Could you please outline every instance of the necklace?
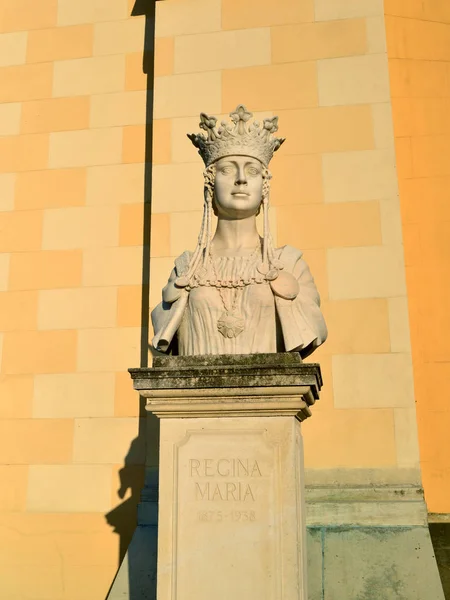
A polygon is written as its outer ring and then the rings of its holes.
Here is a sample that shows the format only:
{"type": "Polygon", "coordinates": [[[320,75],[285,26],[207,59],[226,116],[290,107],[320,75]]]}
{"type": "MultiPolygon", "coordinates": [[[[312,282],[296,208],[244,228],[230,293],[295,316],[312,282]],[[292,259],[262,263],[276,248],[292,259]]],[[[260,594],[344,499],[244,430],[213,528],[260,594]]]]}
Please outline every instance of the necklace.
{"type": "MultiPolygon", "coordinates": [[[[224,309],[223,313],[217,322],[218,331],[225,337],[229,339],[235,338],[245,329],[245,320],[243,316],[238,310],[238,301],[243,291],[245,284],[243,280],[231,281],[223,285],[218,276],[215,263],[210,249],[209,257],[215,282],[217,282],[216,287],[219,293],[222,303],[224,309]],[[230,288],[231,300],[228,304],[225,294],[225,287],[230,288]]],[[[249,257],[249,261],[255,257],[260,249],[260,242],[249,257]]]]}

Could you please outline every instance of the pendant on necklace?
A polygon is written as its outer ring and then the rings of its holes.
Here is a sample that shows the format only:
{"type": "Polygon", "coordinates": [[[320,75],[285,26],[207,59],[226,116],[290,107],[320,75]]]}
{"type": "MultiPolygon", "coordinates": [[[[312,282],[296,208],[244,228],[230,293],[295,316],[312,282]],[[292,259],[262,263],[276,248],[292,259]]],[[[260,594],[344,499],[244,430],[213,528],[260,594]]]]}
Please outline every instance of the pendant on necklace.
{"type": "Polygon", "coordinates": [[[217,322],[217,327],[219,331],[224,337],[229,339],[237,337],[240,333],[244,330],[245,322],[244,318],[239,313],[226,311],[217,322]]]}

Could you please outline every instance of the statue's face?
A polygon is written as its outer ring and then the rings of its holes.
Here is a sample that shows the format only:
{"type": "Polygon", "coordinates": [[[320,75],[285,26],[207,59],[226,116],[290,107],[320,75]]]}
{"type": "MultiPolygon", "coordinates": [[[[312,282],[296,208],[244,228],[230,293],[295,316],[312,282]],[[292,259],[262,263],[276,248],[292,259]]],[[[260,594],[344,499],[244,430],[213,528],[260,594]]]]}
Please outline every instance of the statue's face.
{"type": "Polygon", "coordinates": [[[216,171],[214,193],[216,209],[219,218],[240,219],[251,216],[257,213],[262,200],[263,180],[263,165],[255,158],[243,156],[229,156],[218,160],[216,164],[216,171]]]}

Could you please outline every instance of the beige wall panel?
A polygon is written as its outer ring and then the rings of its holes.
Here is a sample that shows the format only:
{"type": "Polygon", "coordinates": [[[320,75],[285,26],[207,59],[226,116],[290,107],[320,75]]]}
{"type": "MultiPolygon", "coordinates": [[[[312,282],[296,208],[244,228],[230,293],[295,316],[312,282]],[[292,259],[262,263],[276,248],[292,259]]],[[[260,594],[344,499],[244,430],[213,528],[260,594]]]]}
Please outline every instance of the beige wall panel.
{"type": "Polygon", "coordinates": [[[344,409],[369,408],[410,407],[414,405],[414,398],[412,364],[410,354],[350,354],[332,356],[334,400],[335,407],[344,409]]]}
{"type": "MultiPolygon", "coordinates": [[[[142,315],[142,304],[143,288],[139,285],[132,286],[120,286],[117,290],[117,327],[137,327],[141,325],[142,315]]],[[[145,293],[149,294],[147,286],[145,293]]]]}
{"type": "Polygon", "coordinates": [[[315,15],[316,21],[320,21],[340,19],[345,19],[358,17],[381,16],[384,14],[384,7],[383,0],[333,0],[331,3],[330,0],[315,0],[315,15]]]}
{"type": "Polygon", "coordinates": [[[126,370],[133,365],[139,366],[140,358],[140,349],[141,331],[139,327],[132,327],[128,328],[102,329],[88,329],[78,331],[77,367],[79,372],[106,372],[126,370]]]}
{"type": "Polygon", "coordinates": [[[0,253],[0,291],[5,291],[8,289],[8,285],[10,270],[10,254],[4,253],[0,253]]]}
{"type": "Polygon", "coordinates": [[[144,43],[145,19],[132,18],[122,21],[113,21],[96,24],[94,30],[94,44],[93,55],[121,55],[133,52],[143,51],[144,43]]]}
{"type": "Polygon", "coordinates": [[[203,205],[203,179],[201,166],[196,162],[192,163],[163,165],[158,165],[153,167],[152,192],[152,213],[161,213],[191,211],[197,211],[203,205]]]}
{"type": "Polygon", "coordinates": [[[222,29],[238,29],[267,26],[278,25],[289,23],[304,22],[310,22],[314,20],[314,0],[278,0],[275,3],[271,0],[246,0],[244,3],[239,0],[222,0],[222,29]]]}
{"type": "Polygon", "coordinates": [[[118,164],[120,165],[108,166],[91,167],[87,169],[87,180],[86,205],[107,206],[114,206],[124,204],[133,204],[143,201],[144,193],[144,164],[118,164]]]}
{"type": "Polygon", "coordinates": [[[15,331],[4,333],[2,371],[8,374],[53,373],[74,372],[76,367],[77,331],[33,331],[23,332],[15,331]]]}
{"type": "Polygon", "coordinates": [[[32,402],[34,382],[34,375],[4,375],[0,377],[0,418],[11,419],[31,418],[32,414],[32,402]]]}
{"type": "Polygon", "coordinates": [[[149,162],[150,159],[146,157],[148,152],[147,145],[148,133],[150,129],[145,125],[131,125],[123,127],[122,162],[127,164],[130,163],[138,163],[149,162]]]}
{"type": "Polygon", "coordinates": [[[125,83],[125,56],[121,55],[114,56],[101,56],[92,58],[58,61],[54,63],[53,90],[54,97],[100,94],[123,91],[125,83]]]}
{"type": "Polygon", "coordinates": [[[106,597],[113,581],[117,571],[116,563],[112,562],[107,566],[78,565],[74,565],[69,572],[65,581],[64,590],[67,600],[78,600],[81,581],[86,594],[84,600],[96,600],[100,598],[106,597]]]}
{"type": "Polygon", "coordinates": [[[49,164],[50,168],[58,168],[91,166],[120,163],[122,150],[122,129],[118,127],[113,128],[105,128],[79,131],[61,132],[50,134],[49,164]]]}
{"type": "MultiPolygon", "coordinates": [[[[59,600],[64,592],[65,586],[63,580],[63,576],[60,565],[52,558],[52,562],[45,565],[27,565],[26,569],[27,577],[24,577],[24,566],[19,564],[9,565],[4,565],[0,566],[0,576],[2,583],[2,591],[10,598],[19,598],[29,594],[30,586],[30,581],[33,581],[33,594],[37,597],[45,597],[49,600],[59,600]]],[[[23,537],[20,543],[24,543],[23,537]]]]}
{"type": "Polygon", "coordinates": [[[386,17],[389,53],[393,58],[400,58],[437,61],[450,61],[450,55],[448,24],[416,19],[402,18],[388,16],[386,17]]]}
{"type": "Polygon", "coordinates": [[[116,205],[112,207],[79,207],[56,209],[48,209],[44,211],[42,246],[43,250],[66,250],[80,248],[103,248],[118,245],[119,237],[119,209],[116,205]]]}
{"type": "Polygon", "coordinates": [[[98,328],[103,327],[114,327],[116,323],[117,309],[117,288],[83,288],[52,290],[42,290],[39,294],[38,327],[41,330],[70,329],[98,328]]]}
{"type": "Polygon", "coordinates": [[[155,38],[154,73],[155,77],[174,74],[174,56],[175,46],[173,37],[155,38]]]}
{"type": "Polygon", "coordinates": [[[74,435],[74,421],[66,419],[18,419],[14,420],[0,420],[0,454],[3,464],[61,464],[70,462],[72,458],[74,435]]]}
{"type": "Polygon", "coordinates": [[[277,206],[278,218],[278,236],[280,245],[289,244],[303,249],[375,245],[381,243],[380,209],[377,202],[366,202],[362,203],[301,205],[297,206],[277,206]]]}
{"type": "Polygon", "coordinates": [[[298,110],[278,111],[280,122],[280,136],[289,136],[289,141],[283,148],[280,153],[288,155],[293,154],[305,154],[325,152],[341,152],[353,150],[366,150],[374,147],[373,125],[371,111],[369,106],[341,106],[339,107],[326,107],[298,110]]]}
{"type": "Polygon", "coordinates": [[[170,251],[170,214],[153,214],[151,217],[151,257],[157,257],[168,256],[170,251]]]}
{"type": "Polygon", "coordinates": [[[56,24],[57,6],[58,0],[40,0],[38,3],[34,0],[2,0],[1,9],[1,14],[0,31],[10,31],[34,29],[39,29],[48,27],[52,27],[56,24]]]}
{"type": "Polygon", "coordinates": [[[402,181],[403,179],[412,178],[413,176],[413,170],[412,149],[411,138],[395,138],[395,144],[397,163],[398,181],[402,181]]]}
{"type": "Polygon", "coordinates": [[[271,60],[271,41],[269,28],[258,28],[249,30],[209,33],[175,37],[175,56],[174,69],[175,73],[186,73],[212,71],[220,69],[245,67],[257,65],[268,65],[271,60]]]}
{"type": "Polygon", "coordinates": [[[116,375],[115,392],[115,417],[139,417],[140,401],[138,392],[134,390],[132,384],[130,387],[130,377],[128,372],[121,372],[114,374],[116,375]]]}
{"type": "Polygon", "coordinates": [[[172,212],[170,215],[170,252],[165,256],[180,256],[185,250],[189,250],[193,251],[196,247],[201,225],[203,210],[187,212],[172,212]]]}
{"type": "Polygon", "coordinates": [[[92,25],[80,25],[82,26],[64,27],[32,31],[28,33],[27,54],[27,63],[49,62],[53,61],[88,57],[92,55],[94,31],[92,25]]]}
{"type": "Polygon", "coordinates": [[[324,249],[309,249],[304,252],[304,258],[308,265],[313,276],[318,290],[323,301],[329,297],[328,287],[328,278],[327,255],[327,251],[324,249]]]}
{"type": "Polygon", "coordinates": [[[0,212],[6,211],[10,211],[14,209],[14,200],[16,185],[16,174],[11,173],[0,175],[0,212]]]}
{"type": "Polygon", "coordinates": [[[53,65],[51,62],[42,64],[13,66],[0,68],[0,102],[14,102],[46,98],[52,97],[53,65]]]}
{"type": "Polygon", "coordinates": [[[412,175],[415,177],[426,177],[445,176],[450,175],[450,161],[447,159],[450,154],[450,133],[445,135],[425,136],[415,137],[411,138],[412,164],[412,175]]]}
{"type": "Polygon", "coordinates": [[[42,211],[28,211],[14,212],[10,212],[4,212],[0,213],[0,230],[2,234],[0,237],[0,252],[17,252],[35,250],[40,249],[42,238],[42,211]]]}
{"type": "Polygon", "coordinates": [[[15,209],[19,210],[62,207],[67,206],[79,206],[85,204],[86,184],[86,170],[82,168],[77,169],[66,169],[25,172],[17,175],[15,199],[15,209]]]}
{"type": "MultiPolygon", "coordinates": [[[[170,257],[165,257],[163,258],[152,258],[150,268],[151,272],[150,293],[150,306],[154,307],[162,301],[161,292],[162,289],[166,284],[171,273],[174,268],[174,258],[170,257]]],[[[150,337],[154,336],[151,328],[150,333],[150,337]]]]}
{"type": "MultiPolygon", "coordinates": [[[[74,462],[92,464],[122,464],[129,451],[131,442],[135,439],[138,433],[139,422],[138,418],[116,418],[77,419],[75,428],[74,451],[74,462]]],[[[129,459],[129,464],[143,464],[145,459],[145,447],[144,440],[140,439],[135,444],[133,455],[129,459]]],[[[111,495],[111,486],[109,491],[111,495]]]]}
{"type": "Polygon", "coordinates": [[[34,381],[33,418],[63,418],[86,417],[106,417],[114,415],[114,401],[115,379],[113,373],[78,373],[74,374],[58,374],[36,375],[34,381]]]}
{"type": "Polygon", "coordinates": [[[322,166],[321,156],[318,154],[314,155],[306,155],[276,156],[270,167],[273,177],[271,184],[271,194],[270,201],[273,206],[293,205],[318,203],[323,201],[322,166]]]}
{"type": "Polygon", "coordinates": [[[89,122],[90,98],[86,96],[84,97],[62,98],[56,98],[22,103],[21,133],[28,133],[53,132],[88,128],[89,122]]]}
{"type": "Polygon", "coordinates": [[[353,410],[326,410],[320,411],[320,417],[311,419],[303,431],[303,435],[305,443],[305,468],[310,469],[330,469],[338,467],[353,468],[371,468],[396,466],[396,451],[395,444],[393,411],[389,409],[355,409],[353,410]]]}
{"type": "Polygon", "coordinates": [[[391,198],[397,191],[396,167],[394,151],[389,150],[374,150],[355,152],[337,152],[323,155],[323,166],[324,196],[325,202],[338,202],[361,201],[391,198]]]}
{"type": "Polygon", "coordinates": [[[119,246],[135,246],[143,244],[144,230],[144,206],[143,202],[138,204],[131,204],[120,206],[119,219],[120,219],[119,228],[119,246]]]}
{"type": "Polygon", "coordinates": [[[138,247],[118,247],[116,248],[108,248],[88,249],[83,252],[83,286],[104,286],[127,285],[142,284],[142,248],[138,247]]]}
{"type": "Polygon", "coordinates": [[[0,488],[0,510],[6,512],[13,512],[24,511],[26,502],[27,485],[28,475],[28,465],[2,465],[0,468],[0,474],[2,485],[0,488]]]}
{"type": "Polygon", "coordinates": [[[323,352],[330,354],[350,354],[387,353],[391,350],[390,346],[388,301],[384,299],[360,299],[362,300],[327,301],[323,303],[322,308],[329,332],[329,336],[323,348],[323,352]]]}
{"type": "MultiPolygon", "coordinates": [[[[143,71],[144,65],[143,67],[144,60],[142,50],[141,52],[137,52],[126,55],[125,89],[127,91],[147,90],[147,76],[143,71]]],[[[165,75],[172,74],[163,72],[157,75],[165,75]]]]}
{"type": "Polygon", "coordinates": [[[247,68],[224,70],[222,74],[222,107],[224,111],[232,111],[238,104],[243,102],[252,111],[286,109],[318,106],[317,71],[315,62],[293,62],[285,64],[261,66],[255,66],[247,68]]]}
{"type": "Polygon", "coordinates": [[[45,252],[15,253],[11,257],[9,284],[9,290],[15,290],[48,289],[74,287],[81,285],[82,263],[83,256],[81,251],[49,251],[45,252]]]}
{"type": "Polygon", "coordinates": [[[18,32],[14,33],[0,34],[0,67],[24,64],[26,59],[27,41],[29,34],[26,32],[18,32]]]}
{"type": "Polygon", "coordinates": [[[373,54],[369,55],[346,58],[327,59],[318,61],[318,75],[319,105],[326,106],[364,104],[380,102],[388,102],[390,98],[387,58],[386,54],[373,54]]]}
{"type": "Polygon", "coordinates": [[[57,23],[59,26],[119,20],[127,18],[128,14],[127,0],[79,0],[74,4],[72,0],[58,0],[58,19],[57,23]]]}
{"type": "Polygon", "coordinates": [[[374,127],[375,145],[377,149],[392,149],[394,146],[394,133],[393,129],[392,106],[391,102],[372,104],[372,114],[374,127]]]}
{"type": "Polygon", "coordinates": [[[377,16],[375,17],[370,17],[366,19],[367,41],[367,47],[368,53],[387,53],[386,33],[384,16],[377,16]]]}
{"type": "Polygon", "coordinates": [[[396,59],[389,57],[389,67],[391,78],[391,92],[393,98],[400,97],[432,97],[436,98],[441,97],[447,97],[450,92],[450,81],[447,77],[448,68],[446,62],[418,60],[396,59]]]}
{"type": "Polygon", "coordinates": [[[155,32],[157,37],[163,37],[175,35],[184,35],[214,31],[219,31],[221,28],[221,0],[190,0],[188,3],[183,0],[170,0],[156,3],[156,19],[155,32]]]}
{"type": "Polygon", "coordinates": [[[382,239],[384,244],[394,245],[398,243],[403,243],[402,226],[400,207],[399,199],[397,195],[389,199],[380,200],[382,239]]]}
{"type": "Polygon", "coordinates": [[[29,470],[28,488],[26,505],[29,512],[65,512],[69,513],[80,512],[105,512],[111,508],[111,499],[110,492],[112,480],[112,470],[110,466],[102,465],[30,465],[29,470]]]}
{"type": "Polygon", "coordinates": [[[90,128],[122,126],[146,123],[146,91],[135,91],[112,94],[95,95],[91,97],[90,128]]]}
{"type": "Polygon", "coordinates": [[[420,460],[419,453],[419,449],[417,431],[417,419],[415,406],[408,408],[396,408],[394,411],[395,431],[395,435],[397,454],[397,460],[398,466],[402,468],[419,467],[420,460]]]}
{"type": "Polygon", "coordinates": [[[6,104],[0,104],[0,136],[16,135],[20,133],[20,129],[21,111],[22,106],[21,103],[8,103],[6,104]]]}
{"type": "Polygon", "coordinates": [[[1,365],[3,369],[2,360],[3,362],[3,344],[4,334],[2,333],[0,333],[0,367],[1,365]]]}
{"type": "Polygon", "coordinates": [[[379,246],[356,248],[337,248],[328,250],[328,273],[330,298],[337,300],[344,299],[393,297],[406,295],[405,274],[404,270],[403,247],[399,246],[379,246]]]}
{"type": "Polygon", "coordinates": [[[438,97],[436,98],[397,98],[393,99],[392,104],[393,117],[395,120],[397,137],[429,135],[436,135],[450,133],[450,117],[449,113],[450,101],[448,97],[442,98],[438,97]]]}
{"type": "Polygon", "coordinates": [[[335,21],[328,23],[315,23],[288,25],[272,28],[272,59],[274,63],[285,62],[312,60],[336,57],[351,56],[363,54],[367,51],[366,26],[364,19],[345,21],[335,21]]]}
{"type": "Polygon", "coordinates": [[[197,115],[202,111],[206,111],[210,114],[215,114],[221,112],[221,74],[219,70],[205,73],[185,74],[155,78],[154,95],[154,119],[197,115]]]}
{"type": "Polygon", "coordinates": [[[45,134],[37,134],[35,135],[9,136],[0,138],[0,172],[18,172],[36,170],[47,168],[49,148],[49,137],[45,134]]]}
{"type": "Polygon", "coordinates": [[[8,331],[35,330],[37,323],[37,308],[38,296],[37,291],[24,291],[22,292],[0,292],[0,331],[8,331]]]}

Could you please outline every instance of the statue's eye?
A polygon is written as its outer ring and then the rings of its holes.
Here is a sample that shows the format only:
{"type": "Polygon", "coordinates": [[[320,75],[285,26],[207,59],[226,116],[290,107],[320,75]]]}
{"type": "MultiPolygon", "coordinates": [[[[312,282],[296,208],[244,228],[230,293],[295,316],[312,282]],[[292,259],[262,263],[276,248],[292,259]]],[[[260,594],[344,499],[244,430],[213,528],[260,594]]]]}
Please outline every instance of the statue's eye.
{"type": "Polygon", "coordinates": [[[232,173],[233,171],[233,167],[231,166],[225,166],[220,169],[220,170],[223,175],[228,175],[232,173]]]}
{"type": "Polygon", "coordinates": [[[248,167],[248,173],[253,176],[259,175],[260,171],[257,167],[248,167]]]}

